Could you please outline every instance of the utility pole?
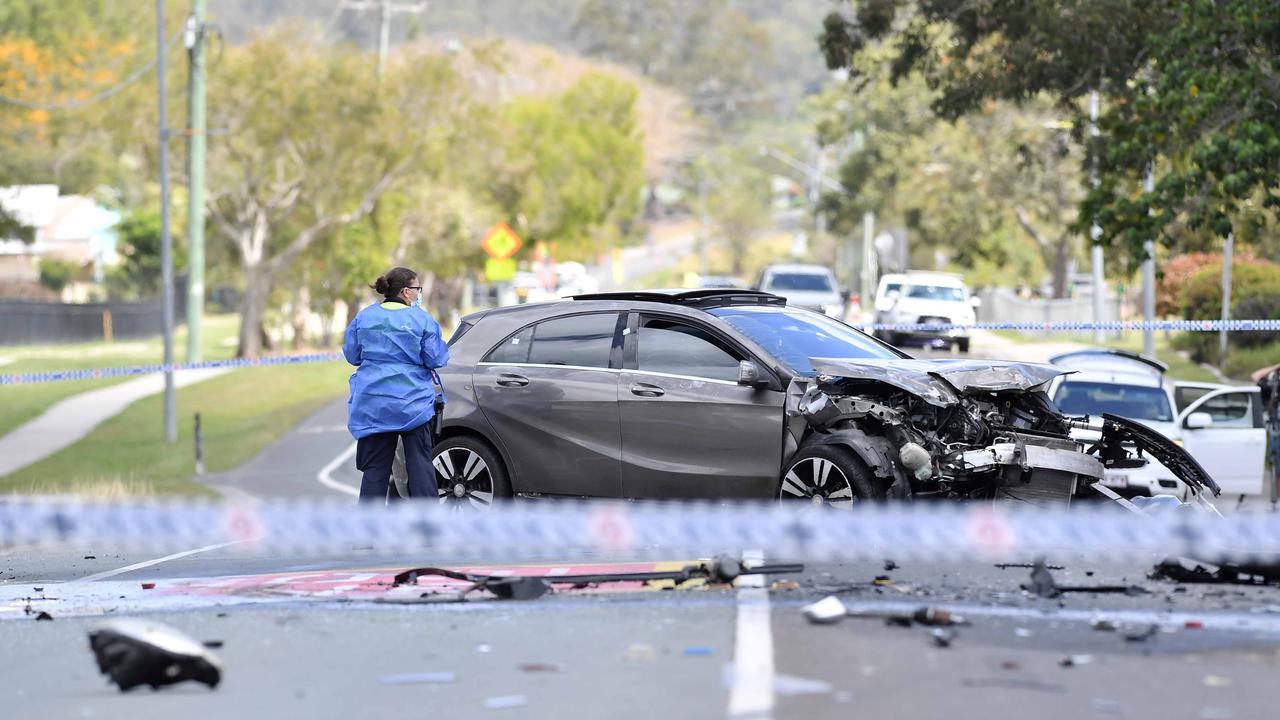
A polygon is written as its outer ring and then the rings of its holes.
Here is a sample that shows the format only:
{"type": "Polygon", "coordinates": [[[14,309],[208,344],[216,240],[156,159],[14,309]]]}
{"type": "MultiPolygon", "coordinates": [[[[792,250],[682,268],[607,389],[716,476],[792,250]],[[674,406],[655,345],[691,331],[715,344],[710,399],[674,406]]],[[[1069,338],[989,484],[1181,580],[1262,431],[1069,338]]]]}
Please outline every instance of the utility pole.
{"type": "MultiPolygon", "coordinates": [[[[1145,240],[1143,247],[1144,257],[1142,268],[1143,282],[1143,319],[1147,324],[1143,332],[1143,354],[1149,357],[1155,357],[1154,332],[1150,325],[1154,320],[1155,304],[1155,286],[1154,239],[1145,240]]],[[[1144,185],[1144,191],[1149,194],[1154,191],[1154,161],[1148,170],[1144,185]]]]}
{"type": "Polygon", "coordinates": [[[187,222],[188,256],[187,322],[188,338],[186,358],[190,364],[201,361],[202,345],[202,322],[204,302],[205,241],[204,234],[204,204],[206,137],[206,73],[205,34],[206,0],[193,0],[192,11],[188,19],[185,39],[189,57],[188,113],[187,145],[188,155],[188,215],[187,222]]]}
{"type": "Polygon", "coordinates": [[[174,288],[173,282],[172,243],[170,227],[169,152],[168,148],[169,132],[167,114],[167,88],[165,55],[166,45],[164,11],[165,0],[156,0],[157,75],[158,107],[159,168],[161,192],[161,239],[164,388],[164,429],[166,442],[173,443],[177,438],[176,403],[173,363],[174,288]]]}
{"type": "Polygon", "coordinates": [[[378,78],[382,79],[385,73],[385,66],[389,52],[391,20],[395,14],[420,14],[428,8],[425,0],[414,3],[397,3],[390,0],[342,0],[339,10],[363,11],[376,10],[379,14],[379,29],[377,53],[378,60],[377,71],[378,78]]]}
{"type": "Polygon", "coordinates": [[[1228,348],[1228,337],[1225,325],[1231,318],[1230,309],[1234,236],[1233,232],[1229,232],[1225,241],[1222,276],[1222,301],[1221,316],[1224,326],[1220,331],[1219,340],[1219,367],[1225,366],[1228,348]]]}
{"type": "Polygon", "coordinates": [[[705,276],[709,273],[708,247],[710,240],[710,225],[708,209],[706,171],[705,166],[699,161],[698,171],[699,223],[698,248],[700,259],[699,269],[700,275],[705,276]]]}
{"type": "MultiPolygon", "coordinates": [[[[1101,242],[1101,228],[1094,222],[1090,227],[1091,247],[1092,279],[1093,294],[1092,299],[1093,321],[1098,324],[1104,321],[1105,286],[1104,261],[1104,254],[1101,242]]],[[[1097,152],[1097,138],[1099,134],[1097,123],[1100,102],[1097,91],[1091,91],[1089,97],[1089,114],[1090,120],[1088,129],[1092,159],[1090,171],[1091,186],[1095,189],[1099,186],[1097,152]]],[[[1099,328],[1094,328],[1094,341],[1101,344],[1104,340],[1104,332],[1099,328]]]]}

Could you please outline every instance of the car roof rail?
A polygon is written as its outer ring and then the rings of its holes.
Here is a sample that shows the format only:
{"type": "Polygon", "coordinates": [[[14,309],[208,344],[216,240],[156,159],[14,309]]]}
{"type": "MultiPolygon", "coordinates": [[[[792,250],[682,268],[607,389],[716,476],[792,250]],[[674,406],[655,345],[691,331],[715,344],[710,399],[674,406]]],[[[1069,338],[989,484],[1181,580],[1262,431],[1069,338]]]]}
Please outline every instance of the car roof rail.
{"type": "Polygon", "coordinates": [[[755,305],[786,306],[785,297],[757,290],[718,288],[690,290],[666,290],[622,291],[574,295],[571,299],[578,301],[599,300],[649,302],[675,304],[699,308],[720,307],[734,305],[755,305]]]}
{"type": "Polygon", "coordinates": [[[1126,350],[1114,348],[1090,348],[1056,355],[1048,359],[1051,364],[1059,364],[1059,361],[1066,359],[1092,356],[1117,357],[1141,363],[1156,369],[1162,374],[1169,369],[1168,365],[1156,359],[1126,350]]]}

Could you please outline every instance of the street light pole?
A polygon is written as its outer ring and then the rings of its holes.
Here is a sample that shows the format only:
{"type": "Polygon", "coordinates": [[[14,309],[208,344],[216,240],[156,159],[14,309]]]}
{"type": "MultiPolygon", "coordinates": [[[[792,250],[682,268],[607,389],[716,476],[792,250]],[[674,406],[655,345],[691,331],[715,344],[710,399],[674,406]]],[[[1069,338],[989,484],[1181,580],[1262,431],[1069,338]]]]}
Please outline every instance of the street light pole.
{"type": "MultiPolygon", "coordinates": [[[[1093,319],[1095,323],[1103,322],[1105,294],[1104,254],[1101,239],[1101,228],[1094,222],[1090,229],[1091,244],[1092,282],[1093,291],[1092,298],[1093,319]]],[[[1096,152],[1097,154],[1096,139],[1099,134],[1097,123],[1099,112],[1099,96],[1097,91],[1091,91],[1089,98],[1089,135],[1093,159],[1091,163],[1090,176],[1092,187],[1096,189],[1099,184],[1096,152]]],[[[1104,332],[1099,328],[1094,331],[1095,342],[1102,343],[1104,339],[1104,332]]]]}
{"type": "Polygon", "coordinates": [[[169,154],[168,148],[169,132],[167,114],[167,90],[165,56],[166,45],[164,11],[165,0],[156,0],[157,75],[158,107],[159,166],[161,199],[161,240],[164,389],[164,430],[166,442],[173,443],[177,438],[176,404],[173,362],[174,289],[173,284],[172,242],[170,224],[169,154]]]}
{"type": "MultiPolygon", "coordinates": [[[[1143,245],[1144,258],[1142,267],[1143,283],[1143,319],[1147,323],[1143,331],[1143,353],[1149,357],[1155,357],[1154,332],[1150,324],[1154,321],[1155,303],[1155,286],[1154,239],[1147,239],[1143,245]]],[[[1154,162],[1149,168],[1144,184],[1144,191],[1149,194],[1154,191],[1154,162]]]]}
{"type": "Polygon", "coordinates": [[[186,309],[188,338],[186,358],[190,364],[201,361],[205,263],[204,212],[206,134],[206,69],[205,32],[206,0],[193,0],[192,13],[188,20],[187,47],[189,54],[188,123],[188,206],[187,210],[188,274],[187,304],[186,309]]]}

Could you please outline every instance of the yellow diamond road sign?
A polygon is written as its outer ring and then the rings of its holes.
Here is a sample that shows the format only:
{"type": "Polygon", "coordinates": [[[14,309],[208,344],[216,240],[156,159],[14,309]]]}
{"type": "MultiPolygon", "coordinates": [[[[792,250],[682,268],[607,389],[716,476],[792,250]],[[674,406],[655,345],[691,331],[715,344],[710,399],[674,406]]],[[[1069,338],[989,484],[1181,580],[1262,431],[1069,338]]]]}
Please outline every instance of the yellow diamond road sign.
{"type": "Polygon", "coordinates": [[[485,277],[488,282],[505,282],[514,279],[517,269],[517,262],[513,259],[503,259],[491,258],[486,260],[485,267],[485,277]]]}
{"type": "Polygon", "coordinates": [[[492,259],[504,260],[510,258],[521,248],[522,242],[519,236],[505,223],[497,223],[491,228],[482,241],[481,246],[492,259]]]}

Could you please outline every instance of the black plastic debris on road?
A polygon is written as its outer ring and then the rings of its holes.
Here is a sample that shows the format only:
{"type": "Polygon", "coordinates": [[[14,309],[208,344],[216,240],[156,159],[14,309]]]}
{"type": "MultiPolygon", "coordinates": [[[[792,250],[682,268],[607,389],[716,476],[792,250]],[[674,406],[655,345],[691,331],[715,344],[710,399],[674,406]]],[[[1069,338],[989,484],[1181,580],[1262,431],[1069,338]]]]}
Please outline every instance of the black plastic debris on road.
{"type": "Polygon", "coordinates": [[[214,688],[219,684],[222,672],[222,661],[200,643],[174,628],[150,621],[134,619],[114,619],[97,625],[89,634],[90,645],[101,673],[106,674],[124,692],[141,685],[148,685],[153,688],[194,680],[214,688]]]}
{"type": "Polygon", "coordinates": [[[1280,565],[1251,565],[1215,564],[1183,558],[1167,558],[1156,565],[1148,576],[1151,579],[1165,579],[1183,583],[1206,584],[1228,584],[1261,586],[1272,584],[1280,584],[1280,565]]]}
{"type": "Polygon", "coordinates": [[[1055,598],[1064,593],[1078,593],[1123,594],[1131,596],[1146,594],[1148,590],[1136,585],[1080,585],[1068,586],[1058,584],[1047,566],[1041,558],[1033,564],[1029,582],[1021,585],[1022,589],[1039,597],[1049,599],[1055,598]]]}
{"type": "Polygon", "coordinates": [[[55,618],[49,613],[45,611],[41,611],[36,615],[35,620],[40,621],[51,621],[55,618]]]}

